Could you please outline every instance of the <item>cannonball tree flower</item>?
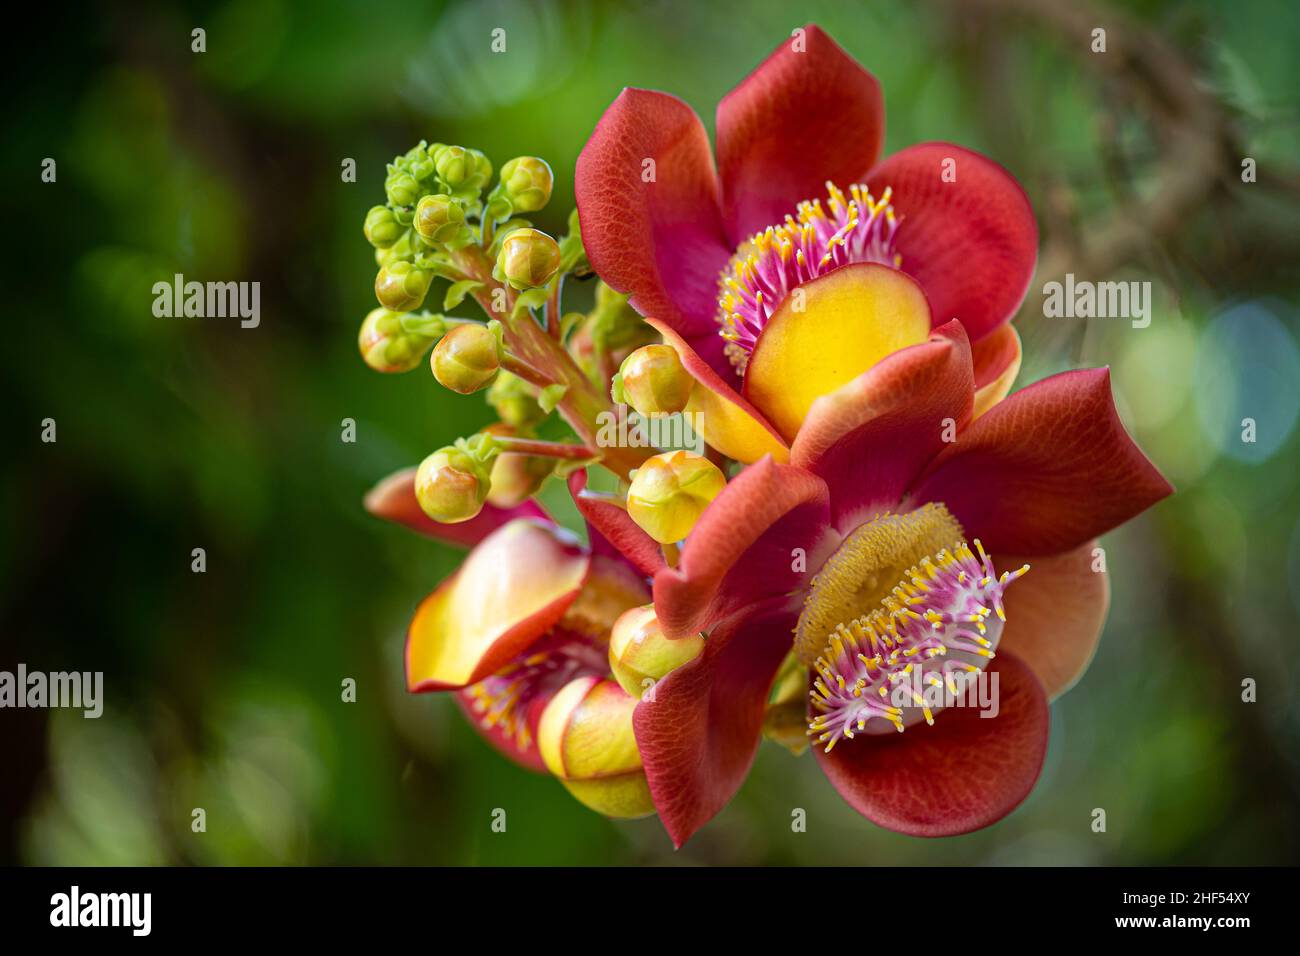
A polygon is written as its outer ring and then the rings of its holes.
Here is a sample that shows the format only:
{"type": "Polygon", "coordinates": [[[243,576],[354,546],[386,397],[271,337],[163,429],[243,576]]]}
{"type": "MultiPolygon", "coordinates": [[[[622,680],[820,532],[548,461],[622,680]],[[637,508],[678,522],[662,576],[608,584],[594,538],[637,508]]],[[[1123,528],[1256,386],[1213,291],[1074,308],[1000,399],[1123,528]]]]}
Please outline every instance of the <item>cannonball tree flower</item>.
{"type": "Polygon", "coordinates": [[[1048,736],[1048,701],[1074,684],[1093,655],[1109,604],[1107,577],[1094,566],[1097,538],[1171,493],[1171,487],[1126,434],[1112,402],[1107,369],[1084,369],[1054,375],[1013,394],[976,419],[976,368],[963,323],[949,321],[920,343],[890,354],[846,386],[813,402],[783,464],[768,454],[730,480],[687,536],[675,566],[666,566],[655,543],[623,509],[570,481],[580,508],[652,580],[657,623],[668,638],[706,637],[699,656],[665,675],[634,711],[635,733],[657,811],[678,846],[730,801],[753,762],[775,676],[791,657],[807,688],[804,718],[821,768],[852,807],[879,825],[913,835],[953,835],[986,826],[1005,816],[1029,793],[1040,771],[1048,736]],[[901,706],[894,687],[967,682],[982,675],[997,688],[997,716],[950,705],[901,706]]]}
{"type": "Polygon", "coordinates": [[[633,733],[632,716],[635,702],[612,676],[609,649],[610,630],[624,612],[647,603],[650,596],[643,578],[597,533],[591,533],[592,548],[583,547],[575,536],[558,526],[531,500],[509,509],[487,504],[469,521],[445,525],[429,518],[416,499],[416,470],[407,469],[384,480],[367,495],[366,508],[373,514],[439,540],[472,547],[463,565],[420,603],[409,625],[405,654],[406,682],[411,693],[449,692],[482,735],[500,752],[530,770],[552,772],[583,804],[610,817],[637,817],[654,811],[633,733]]]}
{"type": "Polygon", "coordinates": [[[578,160],[575,190],[588,261],[607,283],[621,291],[676,350],[697,383],[686,410],[698,413],[708,443],[737,461],[754,462],[767,453],[783,463],[815,399],[845,385],[892,351],[925,341],[932,327],[959,318],[973,343],[977,415],[1007,394],[1020,364],[1020,342],[1009,321],[1024,297],[1036,262],[1037,230],[1031,206],[1014,178],[997,163],[953,143],[922,142],[878,162],[885,124],[880,84],[819,29],[810,25],[780,47],[718,104],[716,165],[703,124],[687,105],[667,93],[628,88],[606,110],[578,160]]]}

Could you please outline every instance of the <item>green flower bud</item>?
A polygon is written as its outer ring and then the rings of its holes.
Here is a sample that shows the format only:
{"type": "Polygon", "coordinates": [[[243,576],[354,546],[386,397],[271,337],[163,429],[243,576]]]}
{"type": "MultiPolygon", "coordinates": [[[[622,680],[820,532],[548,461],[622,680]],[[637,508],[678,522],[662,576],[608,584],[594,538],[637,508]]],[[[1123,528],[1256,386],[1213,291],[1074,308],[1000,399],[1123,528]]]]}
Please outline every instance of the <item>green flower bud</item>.
{"type": "Polygon", "coordinates": [[[683,366],[675,349],[669,345],[655,344],[638,348],[625,358],[614,380],[611,393],[614,400],[629,405],[644,416],[683,412],[696,382],[683,366]]]}
{"type": "Polygon", "coordinates": [[[511,201],[515,213],[538,211],[546,206],[551,197],[553,186],[553,173],[548,164],[539,157],[524,156],[509,160],[501,169],[500,180],[504,195],[511,201]]]}
{"type": "Polygon", "coordinates": [[[545,285],[558,271],[560,264],[560,250],[555,240],[544,232],[530,228],[520,228],[509,233],[503,240],[497,263],[497,270],[502,278],[517,290],[535,288],[545,285]]]}
{"type": "Polygon", "coordinates": [[[406,261],[391,261],[380,269],[375,282],[375,291],[379,303],[391,312],[409,312],[419,307],[423,302],[434,277],[433,273],[417,268],[413,263],[406,261]]]}
{"type": "Polygon", "coordinates": [[[457,188],[469,181],[475,170],[475,162],[467,150],[459,146],[447,146],[440,150],[434,160],[438,176],[450,187],[457,188]]]}
{"type": "Polygon", "coordinates": [[[381,308],[377,308],[368,313],[361,326],[358,338],[360,353],[368,366],[377,371],[387,373],[396,373],[409,371],[419,365],[425,353],[435,340],[434,336],[414,335],[405,331],[402,323],[403,315],[381,308]]]}
{"type": "Polygon", "coordinates": [[[536,396],[536,388],[508,371],[502,370],[494,380],[486,395],[487,400],[496,412],[501,421],[507,425],[520,428],[534,424],[546,417],[546,413],[540,408],[536,396]]]}
{"type": "Polygon", "coordinates": [[[495,328],[476,324],[456,325],[443,337],[431,355],[430,362],[434,376],[444,387],[461,394],[470,394],[487,386],[496,375],[500,366],[502,347],[499,326],[495,328]]]}
{"type": "Polygon", "coordinates": [[[464,450],[454,446],[447,446],[427,456],[418,468],[415,483],[415,493],[421,508],[429,518],[442,523],[456,523],[472,519],[481,511],[490,487],[490,479],[486,466],[464,450]]]}
{"type": "Polygon", "coordinates": [[[465,211],[463,205],[451,197],[444,194],[423,196],[416,209],[414,223],[417,232],[429,243],[443,243],[462,238],[467,230],[465,223],[465,211]]]}
{"type": "Polygon", "coordinates": [[[394,245],[403,234],[404,228],[397,220],[392,210],[385,206],[377,205],[368,211],[364,224],[364,233],[368,242],[377,249],[385,249],[394,245]]]}
{"type": "Polygon", "coordinates": [[[416,202],[421,193],[421,188],[417,179],[409,173],[398,169],[393,169],[385,181],[385,190],[389,202],[397,206],[408,206],[416,202]]]}

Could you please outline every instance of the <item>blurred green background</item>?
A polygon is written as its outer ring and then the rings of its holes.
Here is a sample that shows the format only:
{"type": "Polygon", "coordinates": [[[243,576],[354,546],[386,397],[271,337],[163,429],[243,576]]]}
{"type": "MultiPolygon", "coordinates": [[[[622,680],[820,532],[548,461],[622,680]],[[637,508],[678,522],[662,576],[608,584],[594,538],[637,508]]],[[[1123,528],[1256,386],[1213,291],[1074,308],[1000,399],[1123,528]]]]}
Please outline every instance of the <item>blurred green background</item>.
{"type": "Polygon", "coordinates": [[[1292,1],[1147,0],[1127,5],[994,2],[745,3],[235,2],[95,6],[75,14],[46,10],[41,26],[11,37],[13,117],[5,133],[6,311],[0,668],[104,670],[107,712],[97,721],[60,711],[0,711],[0,861],[31,863],[817,863],[1268,864],[1300,861],[1300,655],[1296,654],[1300,588],[1300,364],[1296,344],[1300,290],[1300,14],[1292,1]],[[425,373],[380,377],[358,360],[355,329],[372,303],[373,262],[360,222],[382,195],[383,162],[422,138],[482,147],[494,161],[536,152],[556,168],[557,196],[538,224],[562,232],[577,154],[600,113],[624,84],[667,89],[690,102],[710,126],[716,101],[804,21],[820,22],[884,84],[888,152],[925,139],[950,139],[992,155],[1023,181],[1041,218],[1043,266],[1017,323],[1027,350],[1020,385],[1065,368],[1109,363],[1125,422],[1180,491],[1105,541],[1114,597],[1103,645],[1085,679],[1053,708],[1053,734],[1043,778],[1023,808],[986,832],[933,842],[876,830],[841,801],[813,763],[766,743],[739,798],[677,854],[655,820],[613,824],[583,809],[555,781],[518,770],[483,744],[447,698],[404,694],[399,653],[414,604],[456,565],[457,553],[366,517],[359,500],[373,481],[490,420],[484,403],[443,393],[425,373]],[[1152,281],[1157,299],[1152,325],[1042,318],[1041,284],[1066,272],[1152,281]],[[191,278],[262,282],[262,325],[153,317],[151,284],[178,271],[191,278]],[[1091,26],[1108,29],[1107,54],[1087,49],[1091,26]],[[490,54],[489,31],[507,29],[508,54],[490,54]],[[207,810],[207,833],[190,832],[190,808],[207,810]],[[190,573],[192,548],[207,549],[207,573],[190,573]],[[192,28],[207,30],[207,53],[190,53],[192,28]],[[57,159],[57,184],[40,182],[43,158],[57,159]],[[793,807],[807,809],[807,833],[790,832],[793,807]],[[493,808],[508,809],[507,833],[490,830],[493,808]],[[1257,160],[1257,182],[1241,182],[1242,157],[1257,160]],[[1258,702],[1241,702],[1242,679],[1258,681],[1258,702]],[[358,183],[341,182],[340,163],[356,159],[358,183]],[[340,441],[342,419],[356,419],[357,443],[340,441]],[[57,444],[41,443],[43,419],[57,421],[57,444]],[[1107,810],[1107,833],[1091,832],[1093,808],[1107,810]],[[1244,417],[1257,420],[1257,442],[1240,441],[1244,417]],[[346,677],[358,681],[356,704],[339,699],[346,677]]]}

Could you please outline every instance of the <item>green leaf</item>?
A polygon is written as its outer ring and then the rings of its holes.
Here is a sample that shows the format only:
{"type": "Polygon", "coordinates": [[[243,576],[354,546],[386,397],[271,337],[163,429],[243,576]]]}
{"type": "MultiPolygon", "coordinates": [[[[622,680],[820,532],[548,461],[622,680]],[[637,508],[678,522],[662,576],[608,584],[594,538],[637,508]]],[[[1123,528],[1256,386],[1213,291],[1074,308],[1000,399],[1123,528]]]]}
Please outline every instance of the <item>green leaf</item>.
{"type": "Polygon", "coordinates": [[[444,298],[444,309],[449,311],[459,305],[470,292],[483,287],[484,283],[468,279],[455,282],[449,287],[444,298]]]}

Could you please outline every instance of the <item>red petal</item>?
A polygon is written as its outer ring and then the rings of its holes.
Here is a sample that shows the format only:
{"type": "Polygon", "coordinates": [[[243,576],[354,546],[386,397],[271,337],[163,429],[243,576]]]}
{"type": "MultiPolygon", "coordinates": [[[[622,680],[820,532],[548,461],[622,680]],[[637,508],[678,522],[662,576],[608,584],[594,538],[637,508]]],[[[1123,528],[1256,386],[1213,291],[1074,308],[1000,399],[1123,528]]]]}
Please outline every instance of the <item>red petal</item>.
{"type": "Polygon", "coordinates": [[[856,526],[878,511],[896,507],[905,489],[930,460],[944,447],[945,419],[952,419],[953,434],[966,424],[972,409],[973,385],[970,348],[960,323],[950,322],[933,332],[930,341],[894,352],[847,385],[815,401],[792,447],[791,463],[809,469],[824,479],[830,489],[834,524],[844,532],[856,526]]]}
{"type": "Polygon", "coordinates": [[[1031,564],[1031,571],[1008,588],[1003,601],[1007,617],[998,652],[1008,651],[1026,663],[1038,677],[1051,700],[1068,690],[1087,668],[1098,646],[1109,606],[1109,583],[1107,573],[1093,570],[1094,550],[1099,543],[1094,538],[1072,551],[1046,557],[1028,558],[994,553],[995,566],[999,572],[1031,564]]]}
{"type": "Polygon", "coordinates": [[[1108,369],[1068,371],[1042,380],[1001,401],[958,436],[958,441],[939,454],[921,478],[910,498],[915,505],[931,501],[943,502],[971,537],[979,537],[991,552],[1033,555],[1054,554],[1071,549],[1127,521],[1172,492],[1172,488],[1126,433],[1111,399],[1108,369]]]}
{"type": "MultiPolygon", "coordinates": [[[[616,552],[647,577],[652,576],[664,565],[663,553],[659,545],[632,520],[625,508],[591,497],[583,497],[587,479],[585,469],[572,473],[568,480],[571,496],[591,528],[611,545],[616,552]]],[[[593,551],[599,552],[593,538],[593,551]]]]}
{"type": "Polygon", "coordinates": [[[772,681],[791,645],[791,631],[797,615],[782,597],[742,611],[710,632],[701,656],[668,675],[653,687],[654,700],[642,699],[634,713],[634,730],[656,809],[675,846],[679,847],[698,829],[724,807],[739,788],[750,767],[759,742],[766,703],[772,681]]]}
{"type": "Polygon", "coordinates": [[[892,186],[894,210],[901,216],[896,248],[902,257],[902,268],[920,282],[929,298],[936,324],[959,318],[974,343],[1013,315],[1028,290],[1037,257],[1037,228],[1033,210],[1020,185],[1005,168],[977,153],[946,142],[915,145],[889,157],[869,173],[866,181],[875,196],[892,186]],[[945,181],[944,172],[946,159],[954,160],[955,181],[945,181]]]}
{"type": "MultiPolygon", "coordinates": [[[[715,322],[717,277],[732,252],[724,234],[718,203],[718,188],[707,134],[695,113],[683,101],[664,93],[626,88],[606,111],[577,160],[575,190],[584,246],[593,269],[612,287],[631,296],[631,303],[638,311],[668,323],[687,338],[717,336],[715,322]],[[644,182],[645,160],[654,160],[654,182],[644,182]]],[[[721,358],[721,343],[715,349],[721,358]]]]}
{"type": "Polygon", "coordinates": [[[803,549],[807,557],[802,566],[819,568],[829,520],[828,489],[819,478],[801,469],[775,463],[767,456],[734,477],[705,511],[685,543],[678,567],[659,570],[654,582],[654,598],[659,621],[667,637],[681,637],[708,629],[712,623],[757,600],[792,591],[806,582],[808,571],[796,570],[795,549],[803,549]]]}
{"type": "Polygon", "coordinates": [[[409,468],[392,474],[373,487],[364,498],[364,508],[373,515],[405,526],[419,533],[447,543],[472,548],[498,528],[516,518],[537,518],[550,522],[550,518],[536,502],[528,500],[513,508],[505,509],[485,504],[479,515],[469,521],[453,524],[443,524],[430,519],[420,507],[414,491],[414,482],[417,469],[409,468]]]}
{"type": "Polygon", "coordinates": [[[884,131],[884,106],[879,82],[819,28],[811,25],[804,28],[804,52],[795,52],[796,36],[786,40],[766,60],[720,102],[717,112],[718,165],[723,187],[724,220],[733,245],[794,213],[797,203],[824,195],[827,179],[842,187],[857,181],[878,157],[884,131]]]}
{"type": "Polygon", "coordinates": [[[519,747],[514,737],[504,732],[501,723],[491,727],[485,727],[474,710],[473,700],[467,691],[456,691],[452,696],[470,724],[491,746],[504,756],[526,769],[541,773],[548,772],[536,742],[536,729],[541,710],[550,697],[537,701],[541,706],[529,708],[529,722],[532,733],[532,741],[524,750],[519,747]]]}
{"type": "Polygon", "coordinates": [[[1010,813],[1031,791],[1040,773],[1048,739],[1049,715],[1046,694],[1031,670],[1013,656],[1000,653],[987,670],[998,675],[997,716],[985,719],[975,707],[953,707],[936,714],[934,726],[919,724],[900,734],[862,735],[837,743],[829,755],[816,747],[817,759],[834,786],[854,809],[882,827],[914,836],[952,836],[988,826],[1010,813]]]}

